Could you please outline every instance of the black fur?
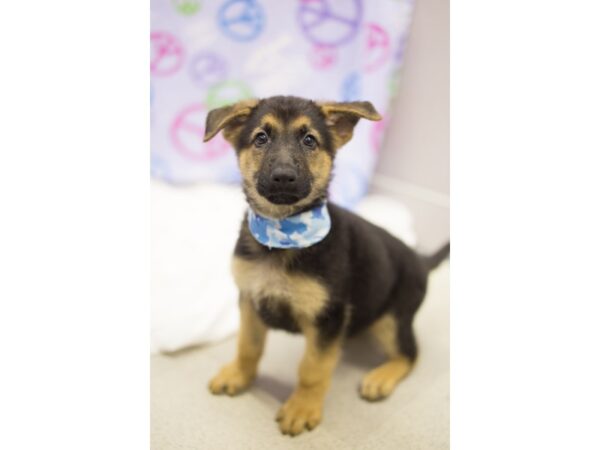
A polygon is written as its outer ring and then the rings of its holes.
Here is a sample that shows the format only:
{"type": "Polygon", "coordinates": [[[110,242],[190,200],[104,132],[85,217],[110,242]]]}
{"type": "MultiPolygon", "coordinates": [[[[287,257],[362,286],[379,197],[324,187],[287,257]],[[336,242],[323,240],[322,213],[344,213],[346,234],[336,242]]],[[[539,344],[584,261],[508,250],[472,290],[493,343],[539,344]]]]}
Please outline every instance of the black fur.
{"type": "MultiPolygon", "coordinates": [[[[245,218],[235,250],[237,257],[252,261],[271,259],[274,265],[286,264],[287,271],[312,277],[320,281],[328,290],[329,300],[315,320],[321,343],[325,345],[342,334],[353,335],[365,329],[386,313],[392,314],[397,324],[397,348],[411,360],[417,357],[417,348],[413,330],[413,319],[426,293],[428,273],[449,255],[449,244],[430,257],[421,256],[387,232],[352,213],[329,202],[328,206],[332,225],[329,234],[320,242],[308,248],[291,250],[269,249],[256,242],[249,232],[245,218]]],[[[298,196],[302,197],[311,189],[310,204],[295,208],[293,212],[298,213],[325,199],[328,187],[315,188],[312,184],[313,176],[307,163],[310,152],[326,152],[333,160],[337,150],[334,145],[343,145],[351,136],[353,127],[361,117],[376,121],[381,118],[369,102],[357,102],[322,105],[302,98],[277,96],[257,101],[251,112],[240,113],[240,118],[232,119],[241,129],[232,142],[237,152],[250,151],[262,156],[260,170],[244,178],[244,188],[249,203],[255,210],[259,207],[247,193],[248,184],[256,186],[261,197],[269,199],[268,176],[274,162],[294,167],[298,172],[298,196]],[[266,114],[272,114],[280,123],[288,125],[295,117],[306,116],[321,138],[314,150],[303,147],[301,132],[286,129],[279,135],[272,129],[263,130],[269,137],[268,144],[257,145],[252,134],[266,114]]],[[[254,299],[260,316],[268,326],[294,332],[299,331],[299,325],[285,299],[254,299]]],[[[214,136],[217,121],[219,111],[212,111],[207,120],[207,136],[214,136]]],[[[221,111],[229,114],[233,106],[221,111]]]]}
{"type": "Polygon", "coordinates": [[[275,329],[281,329],[293,333],[298,333],[300,330],[299,326],[292,314],[290,306],[284,302],[277,301],[277,299],[266,298],[262,299],[259,299],[257,311],[264,323],[268,326],[275,329]]]}
{"type": "MultiPolygon", "coordinates": [[[[345,209],[329,202],[328,206],[332,224],[330,232],[321,242],[308,248],[285,250],[268,248],[257,243],[248,231],[247,222],[245,218],[235,249],[236,256],[251,260],[261,260],[271,258],[282,259],[282,253],[287,251],[290,272],[309,275],[318,279],[325,285],[330,293],[330,302],[317,318],[316,324],[324,343],[337,336],[343,331],[346,314],[349,309],[349,319],[346,330],[347,335],[351,336],[362,331],[385,313],[390,312],[396,317],[399,324],[398,335],[398,346],[408,358],[416,359],[416,343],[412,328],[413,318],[425,295],[429,268],[424,258],[387,232],[345,209]]],[[[265,321],[269,326],[295,331],[289,324],[289,317],[284,314],[277,323],[272,315],[265,321]]]]}

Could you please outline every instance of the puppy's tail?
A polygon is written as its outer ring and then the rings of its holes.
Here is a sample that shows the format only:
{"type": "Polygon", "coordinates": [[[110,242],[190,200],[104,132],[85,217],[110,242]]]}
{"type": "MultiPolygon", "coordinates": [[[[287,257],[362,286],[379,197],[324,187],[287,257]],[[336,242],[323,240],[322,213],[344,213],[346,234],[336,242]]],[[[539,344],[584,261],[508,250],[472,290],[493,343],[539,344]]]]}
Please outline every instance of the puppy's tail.
{"type": "Polygon", "coordinates": [[[434,269],[440,264],[447,258],[449,257],[450,253],[450,241],[434,253],[426,256],[422,256],[422,259],[428,271],[430,271],[434,269]]]}

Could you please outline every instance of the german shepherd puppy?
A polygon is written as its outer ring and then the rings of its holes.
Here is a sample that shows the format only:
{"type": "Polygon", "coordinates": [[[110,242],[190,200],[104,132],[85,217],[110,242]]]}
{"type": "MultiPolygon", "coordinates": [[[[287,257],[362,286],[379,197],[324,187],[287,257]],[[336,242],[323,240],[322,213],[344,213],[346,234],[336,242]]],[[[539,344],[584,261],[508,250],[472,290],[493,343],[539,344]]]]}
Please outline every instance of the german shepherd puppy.
{"type": "MultiPolygon", "coordinates": [[[[234,278],[240,292],[239,303],[241,320],[236,357],[210,381],[209,389],[212,393],[234,395],[248,387],[255,377],[269,327],[303,334],[306,340],[306,350],[299,367],[299,383],[276,417],[282,434],[296,435],[319,424],[325,395],[345,337],[367,330],[373,334],[387,356],[388,360],[365,375],[360,387],[360,396],[371,401],[386,398],[410,369],[418,354],[413,328],[413,319],[425,295],[429,271],[449,255],[449,244],[430,257],[420,256],[389,233],[354,214],[331,203],[327,203],[331,229],[321,241],[304,248],[270,248],[258,242],[249,230],[248,218],[244,219],[234,253],[232,267],[234,278]]],[[[243,188],[248,204],[254,213],[269,219],[284,219],[323,204],[326,200],[334,156],[351,138],[358,119],[381,120],[380,116],[370,102],[322,103],[290,96],[278,96],[260,100],[249,100],[212,110],[207,116],[204,140],[209,140],[222,130],[225,137],[235,148],[243,180],[243,188]]]]}

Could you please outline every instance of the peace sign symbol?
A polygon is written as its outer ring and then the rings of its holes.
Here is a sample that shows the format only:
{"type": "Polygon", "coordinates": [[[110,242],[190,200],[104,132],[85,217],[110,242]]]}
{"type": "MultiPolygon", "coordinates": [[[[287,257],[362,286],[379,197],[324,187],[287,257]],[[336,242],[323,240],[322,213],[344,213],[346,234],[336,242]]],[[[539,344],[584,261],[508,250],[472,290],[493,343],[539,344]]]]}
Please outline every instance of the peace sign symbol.
{"type": "Polygon", "coordinates": [[[252,97],[252,92],[248,86],[241,81],[235,80],[226,80],[213,86],[208,90],[206,98],[206,106],[209,108],[216,108],[237,102],[238,101],[252,97]]]}
{"type": "Polygon", "coordinates": [[[174,73],[180,68],[183,63],[184,53],[183,46],[175,36],[167,32],[161,31],[151,32],[151,73],[156,76],[168,76],[174,73]]]}
{"type": "Polygon", "coordinates": [[[217,54],[213,52],[205,51],[195,54],[190,63],[189,70],[192,81],[201,86],[210,86],[220,81],[225,78],[228,69],[226,61],[217,54]]]}
{"type": "Polygon", "coordinates": [[[265,21],[264,11],[261,5],[255,0],[230,0],[223,4],[218,13],[218,23],[225,35],[235,40],[242,41],[249,41],[258,36],[264,27],[265,21]]]}
{"type": "Polygon", "coordinates": [[[379,25],[374,23],[370,23],[365,25],[366,37],[364,44],[365,51],[364,66],[365,71],[370,72],[382,67],[387,61],[391,53],[390,41],[388,33],[379,25]]]}
{"type": "Polygon", "coordinates": [[[203,104],[193,104],[184,109],[175,118],[170,129],[171,140],[176,151],[188,159],[199,162],[211,160],[221,157],[230,149],[230,146],[220,134],[207,143],[203,143],[204,129],[207,112],[203,104]]]}
{"type": "Polygon", "coordinates": [[[354,38],[357,34],[359,30],[363,12],[362,4],[361,0],[337,0],[334,2],[331,0],[300,0],[300,4],[297,15],[299,23],[304,34],[311,42],[317,45],[328,46],[339,46],[345,44],[354,38]]]}

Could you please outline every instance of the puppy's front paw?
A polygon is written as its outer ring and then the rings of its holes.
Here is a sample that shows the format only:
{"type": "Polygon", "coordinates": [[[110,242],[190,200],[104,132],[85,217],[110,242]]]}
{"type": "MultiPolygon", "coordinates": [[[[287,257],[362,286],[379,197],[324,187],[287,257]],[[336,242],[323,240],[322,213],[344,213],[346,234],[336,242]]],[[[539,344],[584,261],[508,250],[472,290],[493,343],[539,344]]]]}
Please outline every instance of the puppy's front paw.
{"type": "Polygon", "coordinates": [[[246,373],[240,369],[236,362],[232,362],[222,368],[218,374],[209,382],[209,389],[212,393],[217,395],[221,394],[236,395],[248,387],[254,379],[254,374],[246,373]]]}
{"type": "Polygon", "coordinates": [[[279,423],[279,427],[282,433],[294,436],[300,434],[305,429],[312,430],[320,423],[322,414],[322,399],[317,396],[313,396],[309,394],[303,394],[299,392],[295,392],[286,402],[278,412],[276,419],[279,423]]]}

